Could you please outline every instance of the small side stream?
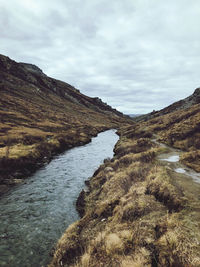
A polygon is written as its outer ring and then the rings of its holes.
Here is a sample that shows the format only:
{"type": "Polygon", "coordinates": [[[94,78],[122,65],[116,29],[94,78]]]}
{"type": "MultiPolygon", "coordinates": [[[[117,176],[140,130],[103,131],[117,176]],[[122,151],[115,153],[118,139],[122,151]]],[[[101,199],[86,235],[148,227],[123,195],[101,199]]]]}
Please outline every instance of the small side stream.
{"type": "Polygon", "coordinates": [[[0,214],[1,218],[0,227],[0,266],[19,267],[37,267],[46,265],[50,259],[49,254],[53,246],[68,226],[79,218],[75,205],[76,200],[81,190],[84,186],[84,181],[91,176],[97,167],[102,163],[105,158],[113,156],[113,149],[118,137],[113,130],[109,130],[98,135],[98,137],[92,139],[92,142],[84,146],[71,149],[63,154],[58,156],[47,165],[38,171],[24,183],[14,188],[0,200],[0,214]]]}

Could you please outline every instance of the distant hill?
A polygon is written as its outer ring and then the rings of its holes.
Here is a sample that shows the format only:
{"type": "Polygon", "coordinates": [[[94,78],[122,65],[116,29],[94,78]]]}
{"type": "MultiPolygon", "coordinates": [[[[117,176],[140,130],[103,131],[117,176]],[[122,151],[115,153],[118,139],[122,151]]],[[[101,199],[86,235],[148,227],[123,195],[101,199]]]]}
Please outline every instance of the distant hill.
{"type": "Polygon", "coordinates": [[[130,116],[132,118],[138,117],[143,115],[141,114],[128,114],[128,116],[130,116]]]}

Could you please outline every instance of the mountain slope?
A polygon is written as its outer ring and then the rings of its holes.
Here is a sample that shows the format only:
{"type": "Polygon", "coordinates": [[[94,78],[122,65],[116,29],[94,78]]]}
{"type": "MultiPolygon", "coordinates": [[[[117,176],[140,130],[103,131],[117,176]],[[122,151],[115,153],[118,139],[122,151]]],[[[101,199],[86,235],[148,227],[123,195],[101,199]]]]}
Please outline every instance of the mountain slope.
{"type": "Polygon", "coordinates": [[[73,146],[82,144],[90,141],[91,137],[95,135],[100,131],[110,128],[116,127],[120,124],[128,121],[124,115],[103,102],[98,98],[92,98],[84,95],[72,86],[61,81],[48,77],[35,65],[23,63],[18,63],[5,56],[0,55],[0,172],[0,187],[4,192],[10,186],[22,181],[22,179],[36,169],[45,161],[48,161],[53,155],[73,146]]]}

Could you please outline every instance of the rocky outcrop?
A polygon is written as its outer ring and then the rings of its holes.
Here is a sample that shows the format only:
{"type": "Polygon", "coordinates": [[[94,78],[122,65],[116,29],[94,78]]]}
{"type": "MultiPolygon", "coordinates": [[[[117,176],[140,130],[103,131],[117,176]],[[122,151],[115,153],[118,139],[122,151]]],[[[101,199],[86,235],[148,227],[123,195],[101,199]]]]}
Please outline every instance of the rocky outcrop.
{"type": "Polygon", "coordinates": [[[35,65],[27,63],[22,63],[20,62],[19,64],[28,71],[34,73],[35,73],[42,76],[46,76],[40,68],[35,65]]]}

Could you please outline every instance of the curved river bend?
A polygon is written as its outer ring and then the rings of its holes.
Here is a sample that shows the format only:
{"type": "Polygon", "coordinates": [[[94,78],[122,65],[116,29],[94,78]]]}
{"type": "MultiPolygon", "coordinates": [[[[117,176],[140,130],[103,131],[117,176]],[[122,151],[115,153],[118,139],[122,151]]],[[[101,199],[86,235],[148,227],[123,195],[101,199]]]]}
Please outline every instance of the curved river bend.
{"type": "Polygon", "coordinates": [[[1,218],[0,227],[0,266],[19,267],[38,267],[47,264],[49,260],[49,254],[53,246],[68,226],[79,218],[75,208],[75,202],[81,190],[84,186],[84,182],[88,177],[92,176],[94,171],[102,163],[105,158],[113,156],[113,149],[118,137],[113,130],[109,130],[98,135],[98,137],[93,138],[91,143],[81,147],[74,148],[55,158],[47,165],[38,171],[24,183],[14,188],[0,200],[0,214],[1,218]]]}

